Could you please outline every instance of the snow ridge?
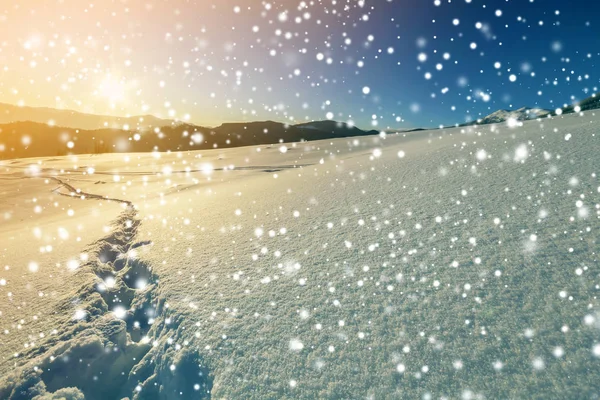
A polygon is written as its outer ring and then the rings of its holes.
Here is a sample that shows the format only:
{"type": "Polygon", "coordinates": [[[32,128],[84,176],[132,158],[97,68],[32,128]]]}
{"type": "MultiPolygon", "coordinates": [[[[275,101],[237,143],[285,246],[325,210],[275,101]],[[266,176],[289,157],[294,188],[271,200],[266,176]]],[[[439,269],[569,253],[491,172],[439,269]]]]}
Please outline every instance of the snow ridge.
{"type": "Polygon", "coordinates": [[[52,191],[58,194],[69,197],[79,195],[83,199],[93,199],[109,201],[116,202],[124,204],[129,208],[134,208],[132,203],[130,201],[121,199],[111,198],[106,197],[90,193],[87,193],[75,188],[66,182],[56,177],[49,177],[47,178],[57,182],[60,186],[52,191]],[[68,193],[64,193],[59,190],[63,187],[70,191],[68,193]]]}

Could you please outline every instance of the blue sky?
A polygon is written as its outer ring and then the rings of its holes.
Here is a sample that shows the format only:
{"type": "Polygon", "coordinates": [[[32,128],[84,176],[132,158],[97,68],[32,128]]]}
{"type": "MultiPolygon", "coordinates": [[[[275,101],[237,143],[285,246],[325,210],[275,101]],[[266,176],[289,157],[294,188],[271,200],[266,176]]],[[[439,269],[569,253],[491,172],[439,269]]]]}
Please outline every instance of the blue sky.
{"type": "MultiPolygon", "coordinates": [[[[364,125],[376,114],[382,126],[396,126],[394,114],[406,122],[399,125],[418,126],[432,126],[455,123],[487,114],[500,108],[517,108],[523,106],[554,108],[588,96],[597,89],[598,79],[595,67],[600,48],[597,38],[600,33],[594,23],[598,14],[598,5],[582,3],[582,7],[565,7],[566,2],[517,0],[509,1],[472,1],[456,0],[451,3],[444,1],[438,6],[432,1],[401,1],[381,2],[370,12],[368,21],[362,21],[347,30],[348,37],[359,44],[347,50],[340,46],[340,25],[330,33],[336,43],[327,54],[337,61],[349,55],[364,60],[365,66],[360,68],[348,63],[333,66],[314,62],[312,68],[330,79],[319,91],[319,95],[338,100],[331,108],[338,118],[353,109],[358,123],[364,125]],[[364,96],[361,89],[369,86],[369,94],[364,96]],[[424,63],[418,60],[420,53],[426,56],[424,63]],[[432,78],[426,79],[425,74],[430,73],[432,78]],[[391,46],[393,54],[387,53],[391,46]],[[336,77],[337,83],[330,82],[336,77]]],[[[361,15],[366,8],[355,10],[361,15]]]]}
{"type": "Polygon", "coordinates": [[[0,10],[0,101],[27,105],[69,108],[87,112],[129,115],[150,113],[212,126],[231,121],[274,120],[293,123],[330,118],[354,123],[365,128],[401,128],[461,123],[499,109],[525,106],[555,108],[597,92],[598,78],[596,63],[600,53],[599,4],[593,1],[515,0],[300,0],[270,1],[246,0],[196,1],[135,1],[88,3],[75,0],[23,0],[0,10]]]}

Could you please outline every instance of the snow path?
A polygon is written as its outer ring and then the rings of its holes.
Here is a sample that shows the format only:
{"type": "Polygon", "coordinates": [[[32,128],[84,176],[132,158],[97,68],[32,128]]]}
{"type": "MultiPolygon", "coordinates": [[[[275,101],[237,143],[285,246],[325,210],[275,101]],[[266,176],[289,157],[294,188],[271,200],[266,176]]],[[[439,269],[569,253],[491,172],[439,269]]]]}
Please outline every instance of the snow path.
{"type": "MultiPolygon", "coordinates": [[[[242,166],[231,168],[226,167],[214,168],[211,170],[214,172],[225,171],[229,170],[250,171],[275,172],[288,169],[299,168],[310,166],[310,164],[296,164],[292,165],[264,165],[242,166]]],[[[119,176],[146,176],[155,174],[155,171],[131,171],[117,172],[95,171],[94,175],[119,176]]],[[[177,175],[178,174],[186,174],[204,172],[202,169],[188,169],[186,170],[175,170],[169,171],[169,174],[177,175]]],[[[63,169],[60,174],[71,173],[80,173],[81,171],[74,169],[63,169]]],[[[50,168],[44,168],[40,170],[41,173],[58,172],[54,169],[50,168]]],[[[43,175],[38,178],[49,178],[63,183],[59,179],[53,176],[43,176],[43,175]]],[[[26,169],[29,167],[19,166],[9,166],[9,168],[18,169],[26,169]]]]}
{"type": "Polygon", "coordinates": [[[63,180],[53,176],[45,177],[42,176],[41,178],[46,178],[55,181],[61,185],[53,191],[61,195],[66,196],[79,196],[83,199],[105,200],[124,204],[129,207],[133,207],[133,205],[130,201],[121,199],[112,198],[90,193],[85,192],[77,189],[63,180]],[[66,188],[70,193],[63,193],[59,191],[61,186],[66,188]]]}
{"type": "MultiPolygon", "coordinates": [[[[78,274],[90,276],[89,284],[79,289],[77,297],[84,314],[74,320],[64,319],[61,325],[67,327],[47,340],[42,347],[24,353],[24,358],[29,361],[0,380],[0,398],[15,399],[49,396],[75,398],[83,394],[86,399],[109,399],[126,397],[144,388],[144,394],[168,399],[178,393],[181,386],[197,385],[198,398],[208,398],[211,387],[208,371],[202,366],[202,360],[192,352],[174,352],[166,348],[173,335],[166,326],[164,316],[164,300],[156,299],[159,280],[148,264],[137,258],[138,249],[152,245],[151,241],[137,241],[137,232],[141,222],[131,201],[102,196],[77,189],[61,178],[40,175],[39,179],[50,179],[61,185],[52,191],[70,197],[76,195],[85,200],[104,200],[123,204],[126,208],[113,223],[113,233],[87,246],[94,258],[78,270],[78,274]],[[173,380],[172,369],[181,368],[182,372],[173,380]],[[77,358],[88,367],[83,369],[76,363],[71,363],[77,358]],[[66,188],[70,193],[59,192],[60,187],[66,188]]],[[[65,313],[71,307],[70,302],[63,305],[65,313]]]]}

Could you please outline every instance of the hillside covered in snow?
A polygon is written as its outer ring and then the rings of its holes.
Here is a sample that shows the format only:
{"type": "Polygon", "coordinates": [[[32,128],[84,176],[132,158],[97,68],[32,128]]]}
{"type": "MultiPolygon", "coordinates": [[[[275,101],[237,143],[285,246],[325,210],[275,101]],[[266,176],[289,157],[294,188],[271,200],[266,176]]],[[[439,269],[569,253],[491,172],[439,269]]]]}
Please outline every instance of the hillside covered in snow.
{"type": "Polygon", "coordinates": [[[598,241],[600,225],[599,116],[592,112],[524,122],[519,128],[495,125],[211,150],[64,156],[0,162],[0,265],[0,399],[138,399],[493,398],[594,398],[600,387],[600,325],[598,241]]]}

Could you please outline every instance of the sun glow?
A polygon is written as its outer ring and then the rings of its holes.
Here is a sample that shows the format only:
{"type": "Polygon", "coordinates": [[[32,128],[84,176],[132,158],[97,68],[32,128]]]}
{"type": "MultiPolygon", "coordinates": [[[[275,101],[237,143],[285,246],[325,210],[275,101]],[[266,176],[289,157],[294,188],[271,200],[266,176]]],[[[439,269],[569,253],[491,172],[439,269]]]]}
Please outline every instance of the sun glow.
{"type": "Polygon", "coordinates": [[[108,100],[112,103],[122,103],[126,101],[127,84],[123,78],[119,78],[111,74],[107,74],[99,85],[97,89],[96,94],[108,100]]]}

